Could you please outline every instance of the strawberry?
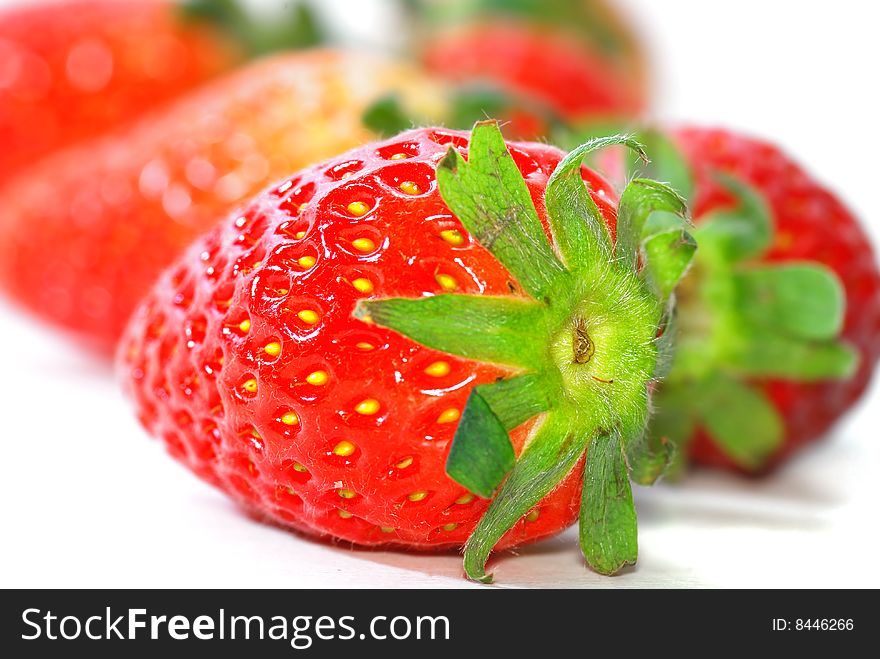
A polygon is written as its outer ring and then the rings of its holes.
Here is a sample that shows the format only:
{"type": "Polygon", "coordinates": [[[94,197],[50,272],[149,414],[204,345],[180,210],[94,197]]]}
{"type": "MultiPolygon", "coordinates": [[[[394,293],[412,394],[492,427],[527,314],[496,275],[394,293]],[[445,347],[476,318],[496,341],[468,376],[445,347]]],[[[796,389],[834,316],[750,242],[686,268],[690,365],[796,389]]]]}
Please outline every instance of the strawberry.
{"type": "Polygon", "coordinates": [[[671,182],[690,199],[700,249],[693,269],[683,283],[680,304],[678,353],[658,398],[653,440],[667,437],[687,447],[693,461],[748,471],[766,470],[783,461],[803,445],[822,436],[864,392],[880,353],[880,274],[868,237],[848,209],[780,150],[767,143],[727,131],[690,127],[644,138],[654,146],[654,175],[671,182]]]}
{"type": "Polygon", "coordinates": [[[683,201],[661,184],[637,179],[617,201],[607,183],[580,164],[586,153],[606,144],[634,144],[625,137],[592,141],[566,156],[553,147],[532,143],[505,143],[495,122],[482,122],[469,133],[419,128],[313,166],[270,188],[201,239],[165,273],[133,317],[119,348],[119,368],[144,426],[194,472],[268,520],[311,534],[367,545],[391,545],[420,550],[465,546],[465,570],[472,579],[488,579],[483,568],[490,551],[542,538],[568,526],[580,513],[583,549],[591,566],[609,574],[636,560],[636,526],[627,468],[647,458],[641,441],[659,358],[667,350],[668,334],[661,335],[670,293],[695,249],[681,225],[640,240],[641,226],[652,209],[683,211],[683,201]]]}
{"type": "Polygon", "coordinates": [[[570,123],[638,114],[646,104],[644,64],[638,41],[626,23],[605,0],[519,0],[515,2],[499,2],[495,0],[418,0],[415,4],[424,25],[418,40],[421,59],[430,71],[458,84],[489,85],[523,99],[523,106],[506,117],[512,120],[518,134],[539,137],[546,132],[546,121],[532,105],[537,103],[570,123]]]}
{"type": "MultiPolygon", "coordinates": [[[[268,35],[257,35],[228,0],[199,7],[158,0],[132,0],[124,3],[113,0],[57,0],[53,2],[16,6],[0,12],[0,144],[0,179],[4,180],[23,166],[56,149],[99,134],[159,106],[239,63],[247,53],[264,51],[268,35]]],[[[288,46],[304,41],[287,31],[288,46]]]]}
{"type": "Polygon", "coordinates": [[[317,51],[266,58],[190,94],[133,126],[55,154],[21,173],[0,188],[0,282],[13,297],[43,318],[77,332],[105,351],[110,353],[129,314],[163,267],[197,236],[244,199],[289,172],[374,138],[361,124],[361,113],[379,95],[391,89],[434,107],[440,92],[414,69],[366,55],[333,51],[317,51]]]}

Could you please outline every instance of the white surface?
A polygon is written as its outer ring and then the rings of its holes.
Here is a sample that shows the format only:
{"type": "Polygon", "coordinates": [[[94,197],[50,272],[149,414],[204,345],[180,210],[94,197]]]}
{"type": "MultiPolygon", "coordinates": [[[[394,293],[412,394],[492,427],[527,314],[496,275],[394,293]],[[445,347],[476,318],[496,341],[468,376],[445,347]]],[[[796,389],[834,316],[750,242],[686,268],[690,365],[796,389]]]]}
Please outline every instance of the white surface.
{"type": "MultiPolygon", "coordinates": [[[[46,330],[0,305],[0,403],[4,430],[0,559],[0,587],[345,587],[349,586],[464,587],[458,557],[347,550],[307,540],[249,521],[220,495],[185,472],[141,432],[106,371],[46,330]]],[[[703,472],[693,475],[681,486],[637,490],[642,553],[637,568],[617,578],[604,580],[583,567],[572,532],[496,561],[497,584],[508,587],[753,586],[880,586],[880,567],[870,554],[880,541],[878,529],[880,388],[876,382],[869,395],[826,442],[802,455],[770,480],[750,481],[703,472]]],[[[862,0],[799,3],[765,0],[742,0],[734,6],[679,0],[622,0],[652,33],[665,83],[658,87],[661,116],[724,124],[772,137],[809,164],[816,175],[833,185],[868,222],[875,240],[880,234],[880,206],[876,192],[876,94],[872,70],[880,58],[874,31],[880,11],[862,0]]]]}

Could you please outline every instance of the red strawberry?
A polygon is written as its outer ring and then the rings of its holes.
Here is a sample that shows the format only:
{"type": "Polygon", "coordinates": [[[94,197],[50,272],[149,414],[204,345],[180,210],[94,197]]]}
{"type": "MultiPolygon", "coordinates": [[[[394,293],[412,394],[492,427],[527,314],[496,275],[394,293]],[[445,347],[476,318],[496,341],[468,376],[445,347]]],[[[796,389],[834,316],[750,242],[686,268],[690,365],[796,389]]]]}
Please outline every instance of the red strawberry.
{"type": "Polygon", "coordinates": [[[608,574],[635,560],[635,517],[626,469],[645,458],[641,441],[658,356],[666,342],[657,338],[666,299],[694,250],[681,228],[645,240],[646,267],[637,269],[640,228],[651,209],[682,210],[683,204],[668,188],[639,180],[623,193],[612,244],[616,200],[606,183],[579,163],[591,149],[625,140],[615,137],[586,145],[565,158],[555,147],[526,143],[505,144],[494,122],[484,122],[469,134],[435,129],[414,130],[307,169],[266,192],[197,243],[162,278],[136,314],[121,344],[120,367],[144,425],[175,457],[248,508],[279,524],[364,545],[391,544],[420,550],[466,545],[466,570],[472,578],[484,579],[483,565],[490,551],[538,539],[567,527],[581,511],[582,543],[590,565],[608,574]]]}
{"type": "Polygon", "coordinates": [[[246,43],[243,18],[227,15],[234,3],[215,3],[211,12],[188,12],[182,4],[160,0],[132,0],[124,3],[113,0],[61,0],[5,9],[0,15],[0,156],[0,179],[5,180],[17,169],[58,148],[97,135],[121,123],[128,122],[241,62],[247,47],[254,51],[257,43],[246,43]],[[230,24],[218,26],[227,18],[230,24]]]}
{"type": "Polygon", "coordinates": [[[160,272],[200,233],[242,201],[285,174],[375,138],[360,122],[365,108],[378,96],[392,90],[436,108],[441,92],[414,68],[366,55],[333,51],[316,51],[267,58],[203,87],[131,127],[60,152],[40,162],[0,187],[0,283],[14,298],[41,317],[75,331],[109,353],[133,308],[160,272]]]}
{"type": "Polygon", "coordinates": [[[847,208],[777,148],[766,143],[722,130],[686,128],[672,132],[665,144],[653,150],[656,176],[672,181],[690,198],[700,247],[694,268],[685,280],[680,303],[680,346],[666,383],[657,398],[656,436],[666,436],[688,445],[693,461],[753,471],[773,467],[806,443],[819,437],[863,394],[880,353],[880,272],[867,236],[847,208]]]}
{"type": "MultiPolygon", "coordinates": [[[[605,0],[528,0],[504,4],[493,0],[459,0],[436,2],[423,0],[418,3],[427,24],[419,41],[422,59],[430,71],[457,83],[486,84],[542,104],[568,121],[593,120],[637,114],[644,108],[646,99],[644,64],[638,42],[625,22],[605,0]]],[[[521,134],[527,134],[531,126],[534,137],[540,136],[544,127],[525,107],[513,117],[521,134]]]]}

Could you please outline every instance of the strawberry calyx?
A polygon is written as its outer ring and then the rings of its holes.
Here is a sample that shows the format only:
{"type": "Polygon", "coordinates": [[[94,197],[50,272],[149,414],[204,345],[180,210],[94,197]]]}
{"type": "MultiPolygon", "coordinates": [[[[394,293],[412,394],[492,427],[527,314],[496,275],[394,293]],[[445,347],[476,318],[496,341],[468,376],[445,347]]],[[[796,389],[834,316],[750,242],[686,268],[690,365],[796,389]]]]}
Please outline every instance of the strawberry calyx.
{"type": "Polygon", "coordinates": [[[551,241],[495,120],[475,124],[466,157],[452,146],[436,169],[441,196],[467,231],[507,269],[517,284],[509,297],[439,294],[417,299],[362,300],[354,312],[359,319],[389,328],[425,346],[476,361],[500,365],[510,371],[510,377],[472,389],[448,455],[447,474],[476,495],[493,500],[465,546],[464,570],[472,580],[488,581],[484,563],[501,537],[561,482],[585,458],[580,540],[587,562],[599,573],[612,574],[637,560],[636,523],[629,478],[630,470],[658,460],[644,439],[652,384],[661,374],[669,342],[665,329],[673,317],[675,285],[690,263],[696,247],[686,228],[684,201],[666,185],[636,178],[620,197],[615,241],[582,179],[581,163],[591,151],[620,144],[645,157],[640,145],[629,137],[617,136],[592,140],[572,151],[549,178],[544,197],[551,241]],[[508,432],[534,417],[540,417],[520,456],[516,456],[508,432]],[[650,216],[660,209],[678,218],[653,234],[643,229],[650,216]]]}
{"type": "MultiPolygon", "coordinates": [[[[718,172],[715,179],[733,201],[730,206],[704,217],[692,233],[701,246],[690,275],[681,283],[679,296],[678,345],[667,379],[655,398],[656,409],[649,440],[655,448],[670,440],[686,442],[700,426],[736,464],[747,470],[759,470],[784,442],[785,422],[758,384],[771,378],[805,382],[850,378],[858,366],[858,353],[840,339],[846,302],[844,289],[836,273],[824,265],[807,261],[771,262],[765,258],[776,240],[771,212],[758,191],[737,178],[718,172]]],[[[647,131],[639,136],[653,146],[651,166],[635,163],[629,170],[668,181],[687,198],[694,196],[689,167],[670,140],[657,131],[647,131]]],[[[655,228],[665,220],[659,213],[648,223],[655,228]]]]}
{"type": "Polygon", "coordinates": [[[285,8],[285,15],[277,21],[271,23],[265,20],[258,20],[245,8],[240,0],[182,0],[178,10],[183,21],[207,23],[217,28],[240,46],[248,56],[254,58],[270,53],[290,49],[298,49],[312,47],[325,43],[327,39],[310,3],[300,0],[285,8]]]}

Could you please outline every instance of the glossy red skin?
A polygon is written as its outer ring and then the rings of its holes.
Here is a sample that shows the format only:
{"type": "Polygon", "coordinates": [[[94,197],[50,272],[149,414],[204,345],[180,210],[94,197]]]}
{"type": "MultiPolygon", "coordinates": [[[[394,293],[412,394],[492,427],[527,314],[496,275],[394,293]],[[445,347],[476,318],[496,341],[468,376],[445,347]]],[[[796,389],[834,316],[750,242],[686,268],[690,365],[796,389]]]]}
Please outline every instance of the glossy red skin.
{"type": "MultiPolygon", "coordinates": [[[[457,424],[436,422],[443,410],[462,409],[473,386],[507,375],[504,369],[438,353],[390,331],[352,318],[355,303],[362,297],[349,282],[364,276],[374,282],[373,298],[440,294],[436,273],[454,276],[461,294],[522,295],[508,273],[485,249],[468,239],[459,247],[442,240],[440,231],[462,228],[440,197],[433,172],[451,144],[464,148],[468,134],[435,129],[418,129],[347,154],[297,174],[284,185],[269,190],[198,242],[159,282],[135,316],[121,344],[119,368],[147,431],[161,438],[172,455],[247,508],[269,520],[311,534],[332,537],[364,545],[391,544],[416,549],[461,547],[488,504],[480,498],[466,504],[455,503],[466,491],[446,477],[443,466],[457,424]],[[382,405],[375,417],[355,413],[355,404],[371,397],[382,405]],[[438,359],[452,365],[447,376],[429,376],[423,370],[438,359]],[[376,251],[365,254],[354,250],[350,241],[364,237],[374,240],[376,251]],[[352,201],[365,201],[372,210],[359,219],[346,210],[352,201]],[[310,327],[295,314],[304,308],[318,311],[321,321],[310,327]],[[330,374],[326,386],[310,385],[305,376],[319,369],[330,374]],[[332,453],[342,439],[358,447],[349,458],[332,453]],[[417,182],[422,194],[406,195],[397,188],[402,181],[417,182]],[[278,358],[268,357],[262,347],[273,340],[283,344],[278,358]],[[286,426],[278,420],[285,411],[295,411],[300,425],[286,426]],[[314,267],[304,271],[295,261],[305,255],[317,257],[314,267]],[[240,385],[253,377],[258,382],[256,394],[246,394],[240,385]],[[429,492],[422,501],[409,501],[409,493],[429,492]],[[358,493],[353,499],[339,496],[340,487],[358,493]],[[237,327],[247,317],[252,325],[246,334],[237,327]],[[294,470],[294,461],[306,466],[308,474],[294,470]],[[369,342],[375,349],[359,350],[358,342],[369,342]],[[395,153],[408,153],[406,160],[390,160],[395,153]],[[414,461],[408,467],[395,467],[408,457],[414,461]]],[[[508,547],[555,533],[573,523],[579,510],[581,465],[540,504],[537,520],[518,522],[498,546],[508,547]]],[[[562,153],[546,145],[518,143],[510,147],[543,218],[542,192],[562,153]]],[[[614,221],[613,192],[597,175],[585,170],[596,200],[609,222],[614,221]]],[[[513,442],[519,451],[532,422],[514,431],[513,442]]]]}
{"type": "MultiPolygon", "coordinates": [[[[785,420],[784,444],[763,468],[770,468],[779,464],[800,447],[823,436],[840,416],[858,400],[867,386],[880,353],[880,275],[875,254],[868,238],[855,217],[833,194],[814,181],[807,173],[777,148],[769,144],[721,130],[685,128],[673,134],[692,169],[696,184],[692,210],[697,223],[713,211],[730,205],[732,201],[711,177],[714,170],[727,172],[748,183],[762,193],[772,211],[775,224],[774,244],[764,259],[769,262],[812,261],[824,264],[836,272],[846,291],[847,307],[842,338],[861,353],[861,365],[854,378],[816,383],[800,383],[778,379],[754,382],[754,386],[764,391],[785,420]]],[[[735,469],[735,465],[718,447],[704,430],[699,430],[691,445],[691,457],[694,462],[735,469]]]]}
{"type": "Polygon", "coordinates": [[[147,112],[238,63],[241,54],[230,40],[203,24],[184,24],[178,5],[161,0],[136,0],[122,3],[112,0],[74,0],[20,5],[0,11],[0,145],[0,180],[4,180],[19,168],[58,148],[96,135],[147,112]]]}
{"type": "Polygon", "coordinates": [[[641,77],[603,56],[584,41],[563,31],[527,23],[498,21],[491,23],[481,23],[442,32],[426,43],[422,59],[430,72],[456,82],[489,82],[527,98],[538,101],[565,119],[573,121],[634,115],[644,109],[646,100],[641,77]]]}

